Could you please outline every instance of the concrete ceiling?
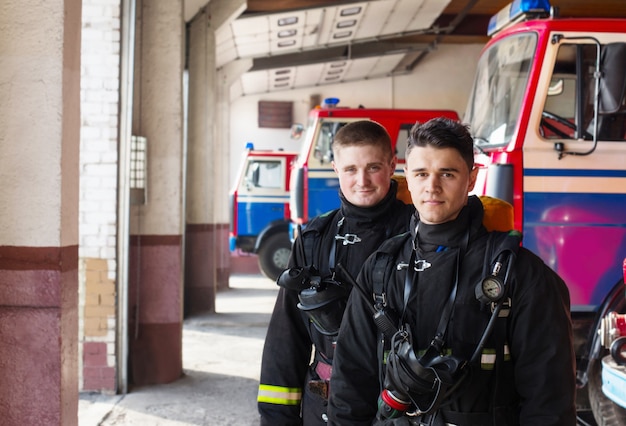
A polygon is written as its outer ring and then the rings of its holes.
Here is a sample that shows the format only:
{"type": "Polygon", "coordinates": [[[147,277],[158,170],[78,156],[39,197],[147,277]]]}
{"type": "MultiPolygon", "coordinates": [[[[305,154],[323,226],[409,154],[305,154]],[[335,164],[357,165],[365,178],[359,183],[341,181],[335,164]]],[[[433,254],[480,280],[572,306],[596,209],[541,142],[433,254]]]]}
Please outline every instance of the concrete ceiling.
{"type": "MultiPolygon", "coordinates": [[[[367,79],[409,73],[440,43],[483,43],[487,42],[486,29],[490,18],[508,4],[510,0],[382,0],[360,1],[300,0],[248,0],[246,10],[237,19],[223,26],[216,32],[217,66],[221,67],[232,61],[244,59],[251,60],[253,66],[235,82],[231,89],[231,97],[236,97],[334,83],[367,79]]],[[[561,17],[626,17],[626,0],[561,0],[552,2],[561,17]]],[[[188,21],[205,4],[207,0],[185,0],[185,16],[188,21]]]]}

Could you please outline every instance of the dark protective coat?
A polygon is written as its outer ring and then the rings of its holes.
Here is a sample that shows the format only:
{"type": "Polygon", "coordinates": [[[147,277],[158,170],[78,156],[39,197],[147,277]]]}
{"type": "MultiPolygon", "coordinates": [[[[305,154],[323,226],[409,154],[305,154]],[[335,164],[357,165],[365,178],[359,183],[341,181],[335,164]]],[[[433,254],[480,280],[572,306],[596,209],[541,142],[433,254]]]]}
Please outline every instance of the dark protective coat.
{"type": "MultiPolygon", "coordinates": [[[[336,336],[326,336],[320,333],[298,307],[298,292],[280,287],[276,302],[270,322],[263,352],[258,409],[261,415],[261,425],[273,426],[290,425],[325,425],[327,400],[309,390],[308,381],[319,379],[314,370],[315,364],[320,359],[331,364],[336,336]],[[273,399],[268,397],[272,390],[277,397],[273,399]],[[316,351],[312,362],[312,347],[316,351]],[[303,413],[301,419],[301,405],[303,413]]],[[[331,246],[335,245],[334,265],[341,264],[355,277],[368,256],[388,238],[408,230],[414,207],[396,199],[397,184],[392,181],[391,190],[382,202],[371,208],[360,208],[352,205],[340,194],[341,208],[311,220],[301,236],[295,240],[289,267],[315,265],[323,278],[332,276],[329,269],[331,246]],[[313,255],[306,254],[307,258],[303,259],[303,238],[313,238],[313,255]],[[344,236],[353,233],[361,240],[357,243],[344,245],[342,239],[335,239],[336,235],[344,236]]]]}
{"type": "MultiPolygon", "coordinates": [[[[494,366],[477,362],[470,366],[470,374],[457,390],[444,401],[431,424],[484,425],[575,425],[575,362],[569,306],[569,294],[564,282],[534,254],[521,247],[515,263],[514,280],[509,287],[512,304],[508,318],[503,318],[487,342],[480,358],[483,362],[494,349],[501,354],[494,366]],[[496,342],[505,342],[511,356],[504,356],[503,343],[496,342]],[[484,413],[471,419],[467,413],[484,413]]],[[[475,286],[484,277],[485,255],[488,233],[482,224],[483,208],[477,197],[469,197],[469,202],[455,221],[440,225],[419,225],[417,239],[414,230],[405,240],[392,265],[410,262],[413,243],[417,246],[417,258],[426,260],[431,266],[415,274],[405,312],[404,305],[406,268],[388,268],[385,277],[388,305],[404,319],[398,322],[409,323],[413,336],[413,347],[421,350],[427,347],[435,334],[443,308],[450,295],[455,279],[456,259],[466,237],[468,242],[464,257],[460,260],[458,290],[451,319],[447,331],[445,350],[469,361],[492,313],[478,302],[475,295],[475,286]],[[437,250],[439,246],[448,247],[445,251],[437,250]]],[[[335,354],[329,410],[330,425],[372,425],[377,414],[377,401],[381,391],[379,376],[380,361],[377,352],[380,336],[366,304],[373,304],[353,290],[343,321],[335,354]]],[[[373,266],[378,253],[369,258],[357,280],[369,295],[373,290],[373,266]]],[[[393,421],[377,422],[373,424],[409,424],[409,417],[404,416],[393,421]]]]}

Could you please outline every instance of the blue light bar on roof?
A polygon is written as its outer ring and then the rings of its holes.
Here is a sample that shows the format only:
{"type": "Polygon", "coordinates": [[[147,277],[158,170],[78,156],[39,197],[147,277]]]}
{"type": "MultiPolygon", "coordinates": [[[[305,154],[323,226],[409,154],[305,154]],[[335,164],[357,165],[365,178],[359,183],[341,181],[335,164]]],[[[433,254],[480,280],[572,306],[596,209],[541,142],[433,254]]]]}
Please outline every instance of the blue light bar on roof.
{"type": "Polygon", "coordinates": [[[339,99],[337,98],[326,98],[323,100],[322,107],[323,108],[333,108],[337,106],[339,102],[339,99]]]}
{"type": "Polygon", "coordinates": [[[248,150],[254,150],[254,146],[253,142],[247,142],[245,146],[245,149],[248,150]]]}
{"type": "Polygon", "coordinates": [[[506,6],[490,19],[488,27],[487,34],[490,36],[507,26],[521,21],[527,19],[535,17],[544,17],[549,15],[551,7],[549,0],[515,0],[506,6]]]}

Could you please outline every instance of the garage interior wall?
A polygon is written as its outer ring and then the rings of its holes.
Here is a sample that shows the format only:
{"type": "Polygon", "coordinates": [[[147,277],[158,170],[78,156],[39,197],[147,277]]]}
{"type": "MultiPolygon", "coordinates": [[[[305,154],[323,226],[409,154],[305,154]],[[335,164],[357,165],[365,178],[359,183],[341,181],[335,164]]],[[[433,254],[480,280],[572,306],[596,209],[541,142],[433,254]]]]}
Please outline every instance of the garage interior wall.
{"type": "Polygon", "coordinates": [[[230,140],[231,146],[230,169],[230,186],[232,187],[246,142],[253,142],[256,149],[283,149],[289,151],[300,150],[300,142],[290,139],[290,129],[278,129],[258,128],[257,105],[259,101],[269,100],[278,101],[292,101],[294,122],[306,124],[312,96],[317,94],[322,99],[329,97],[336,97],[340,99],[340,106],[356,108],[360,105],[371,108],[453,109],[463,117],[472,86],[477,60],[483,44],[449,45],[445,44],[430,52],[416,67],[411,74],[354,82],[349,82],[288,91],[246,96],[231,100],[230,113],[230,140]]]}

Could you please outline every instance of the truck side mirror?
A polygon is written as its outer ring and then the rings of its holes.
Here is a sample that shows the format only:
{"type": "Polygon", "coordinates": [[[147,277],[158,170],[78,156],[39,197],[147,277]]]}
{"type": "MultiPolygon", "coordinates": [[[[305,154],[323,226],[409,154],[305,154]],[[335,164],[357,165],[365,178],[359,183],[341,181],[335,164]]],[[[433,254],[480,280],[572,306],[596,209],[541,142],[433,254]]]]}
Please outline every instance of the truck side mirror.
{"type": "Polygon", "coordinates": [[[604,114],[612,114],[618,112],[623,105],[626,92],[626,43],[611,43],[604,46],[601,58],[601,63],[602,77],[600,81],[599,109],[599,113],[604,114]]]}
{"type": "Polygon", "coordinates": [[[254,187],[258,187],[259,175],[259,162],[254,162],[250,164],[245,177],[245,188],[249,191],[254,187]]]}
{"type": "Polygon", "coordinates": [[[294,140],[299,140],[301,137],[304,130],[304,126],[300,123],[293,123],[291,127],[290,138],[294,140]]]}

